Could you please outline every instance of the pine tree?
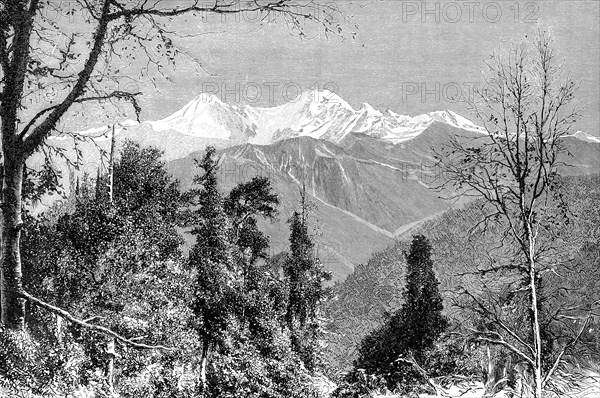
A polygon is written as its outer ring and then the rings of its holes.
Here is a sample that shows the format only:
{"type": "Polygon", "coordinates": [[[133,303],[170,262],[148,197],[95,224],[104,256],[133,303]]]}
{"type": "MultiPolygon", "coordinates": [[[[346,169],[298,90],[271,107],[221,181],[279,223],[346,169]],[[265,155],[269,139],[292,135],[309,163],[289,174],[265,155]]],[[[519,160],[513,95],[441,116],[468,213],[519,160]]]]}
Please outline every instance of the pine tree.
{"type": "Polygon", "coordinates": [[[419,235],[413,237],[409,252],[405,254],[407,264],[406,283],[403,293],[404,303],[400,310],[390,316],[384,324],[367,335],[363,340],[359,349],[359,356],[355,363],[355,368],[364,369],[367,373],[376,374],[384,377],[392,389],[399,385],[413,382],[420,377],[411,364],[397,359],[413,357],[422,366],[427,353],[447,327],[448,323],[446,319],[442,314],[443,304],[438,282],[433,269],[433,262],[431,258],[431,246],[425,236],[419,235]]]}
{"type": "Polygon", "coordinates": [[[190,201],[197,209],[191,214],[193,226],[191,233],[196,236],[196,242],[190,251],[189,258],[190,264],[197,272],[195,300],[193,307],[194,312],[198,320],[198,332],[203,342],[201,357],[202,367],[202,382],[206,385],[206,367],[209,350],[213,347],[221,344],[232,312],[234,289],[233,262],[232,255],[230,223],[224,209],[224,199],[217,188],[217,180],[218,160],[214,159],[216,150],[212,147],[207,147],[206,153],[202,160],[196,162],[198,167],[205,172],[194,177],[194,183],[200,186],[187,193],[190,201]]]}
{"type": "Polygon", "coordinates": [[[268,260],[269,237],[258,227],[258,216],[273,222],[277,214],[276,206],[279,202],[278,196],[274,193],[269,179],[265,177],[255,177],[250,181],[238,184],[226,197],[224,203],[224,209],[231,222],[232,243],[234,247],[234,257],[240,276],[238,282],[241,305],[237,309],[237,316],[242,326],[248,328],[253,339],[268,350],[272,342],[273,322],[279,322],[281,318],[279,309],[280,305],[274,297],[279,295],[275,292],[281,289],[282,282],[269,267],[268,260]]]}
{"type": "Polygon", "coordinates": [[[302,199],[300,212],[295,211],[289,221],[291,234],[289,239],[290,243],[290,252],[284,264],[284,271],[288,284],[288,303],[286,315],[287,324],[292,336],[292,348],[302,359],[306,367],[311,371],[315,370],[317,363],[318,340],[321,330],[321,326],[318,319],[319,307],[330,295],[330,290],[323,285],[324,282],[331,279],[330,273],[324,270],[323,263],[314,255],[314,245],[308,231],[307,220],[307,206],[305,198],[305,189],[301,193],[302,199]]]}
{"type": "Polygon", "coordinates": [[[447,326],[447,320],[442,314],[443,302],[439,289],[439,284],[433,269],[433,262],[431,258],[431,246],[427,238],[421,235],[415,235],[413,239],[409,253],[405,253],[407,264],[406,284],[403,294],[404,304],[400,313],[402,324],[404,328],[403,335],[403,342],[406,350],[414,353],[415,357],[421,357],[424,352],[433,347],[434,343],[447,326]]]}

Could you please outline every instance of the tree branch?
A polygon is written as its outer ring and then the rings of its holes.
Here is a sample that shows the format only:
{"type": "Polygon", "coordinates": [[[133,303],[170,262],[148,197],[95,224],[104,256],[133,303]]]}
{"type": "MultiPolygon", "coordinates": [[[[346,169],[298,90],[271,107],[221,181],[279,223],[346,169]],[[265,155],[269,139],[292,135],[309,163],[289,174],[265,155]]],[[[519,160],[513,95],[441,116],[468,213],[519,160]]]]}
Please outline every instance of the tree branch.
{"type": "Polygon", "coordinates": [[[408,358],[401,357],[396,360],[398,362],[404,362],[409,364],[413,366],[418,372],[427,382],[433,389],[436,395],[441,395],[442,390],[439,386],[434,383],[433,378],[430,377],[423,367],[420,366],[415,359],[413,353],[409,352],[408,358]]]}
{"type": "MultiPolygon", "coordinates": [[[[494,339],[482,336],[475,336],[475,340],[483,341],[491,344],[503,346],[507,348],[511,351],[518,355],[533,366],[535,367],[535,361],[529,357],[519,349],[502,339],[494,339]]],[[[482,332],[477,332],[480,333],[482,332]]]]}
{"type": "Polygon", "coordinates": [[[23,290],[18,294],[23,298],[31,302],[36,305],[64,318],[73,323],[85,328],[111,337],[131,347],[141,349],[157,349],[169,351],[174,350],[174,348],[168,347],[161,345],[149,345],[135,342],[134,339],[128,339],[105,327],[95,325],[88,323],[90,320],[80,320],[68,312],[62,309],[47,303],[31,295],[23,290]]]}
{"type": "MultiPolygon", "coordinates": [[[[107,100],[112,98],[121,99],[125,99],[133,102],[136,113],[139,119],[139,108],[135,101],[135,97],[141,95],[141,92],[134,93],[130,93],[121,91],[115,91],[111,93],[106,95],[80,98],[76,99],[71,103],[80,103],[94,101],[100,101],[107,100]]],[[[59,104],[44,109],[38,112],[29,122],[24,128],[20,134],[20,138],[24,139],[27,133],[30,129],[40,117],[49,112],[59,107],[61,105],[59,104]]]]}
{"type": "Polygon", "coordinates": [[[580,338],[588,324],[591,318],[591,313],[586,319],[575,338],[570,342],[564,346],[554,362],[552,368],[548,372],[544,378],[541,386],[545,386],[546,384],[557,369],[564,355],[568,349],[575,345],[580,338]]]}
{"type": "Polygon", "coordinates": [[[102,14],[97,27],[94,33],[93,41],[93,45],[83,68],[79,74],[77,81],[65,99],[60,104],[55,107],[42,123],[38,125],[28,137],[23,141],[26,156],[32,153],[39,146],[54,127],[59,120],[67,111],[73,103],[76,100],[85,92],[85,88],[99,59],[105,39],[106,32],[110,21],[108,17],[110,9],[110,0],[105,0],[102,10],[102,14]]]}

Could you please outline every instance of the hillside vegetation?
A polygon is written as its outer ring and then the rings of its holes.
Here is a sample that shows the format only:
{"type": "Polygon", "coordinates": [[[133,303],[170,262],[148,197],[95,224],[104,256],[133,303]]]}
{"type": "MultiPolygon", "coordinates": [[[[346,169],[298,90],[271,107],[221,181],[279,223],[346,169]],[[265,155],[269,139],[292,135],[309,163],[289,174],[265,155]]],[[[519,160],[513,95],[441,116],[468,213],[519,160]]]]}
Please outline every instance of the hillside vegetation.
{"type": "MultiPolygon", "coordinates": [[[[327,305],[327,314],[331,322],[328,331],[328,350],[330,358],[340,371],[349,369],[356,357],[359,343],[367,333],[382,324],[386,314],[401,308],[406,266],[403,253],[408,247],[408,242],[402,239],[384,250],[373,255],[369,261],[357,267],[354,273],[336,287],[336,297],[327,305]]],[[[469,273],[488,261],[487,248],[491,249],[500,239],[499,235],[492,237],[468,232],[486,214],[481,202],[476,201],[452,210],[415,228],[409,232],[429,237],[433,250],[432,256],[436,275],[441,284],[440,289],[444,298],[445,313],[452,319],[459,322],[466,314],[453,305],[457,288],[462,285],[473,286],[469,273]]],[[[584,288],[586,300],[590,302],[600,299],[597,283],[600,278],[600,226],[600,179],[598,175],[563,179],[561,191],[569,208],[571,222],[567,225],[557,226],[558,241],[573,263],[573,272],[568,275],[549,275],[549,284],[559,277],[566,290],[571,287],[584,288]]],[[[599,341],[593,333],[587,338],[599,341]]],[[[565,295],[560,299],[567,300],[572,299],[565,295]]]]}

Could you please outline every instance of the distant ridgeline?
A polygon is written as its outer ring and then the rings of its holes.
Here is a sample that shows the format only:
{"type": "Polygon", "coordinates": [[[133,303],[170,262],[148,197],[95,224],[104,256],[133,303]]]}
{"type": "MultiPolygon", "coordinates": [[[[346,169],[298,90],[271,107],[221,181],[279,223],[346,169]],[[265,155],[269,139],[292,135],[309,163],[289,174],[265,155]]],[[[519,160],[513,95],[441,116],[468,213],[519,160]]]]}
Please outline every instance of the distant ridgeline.
{"type": "MultiPolygon", "coordinates": [[[[267,176],[281,199],[280,214],[289,214],[299,201],[299,188],[305,183],[309,200],[317,205],[315,216],[319,221],[320,234],[315,239],[318,253],[328,269],[333,271],[333,281],[342,281],[353,272],[356,265],[367,262],[372,254],[393,244],[397,238],[423,221],[442,214],[456,204],[439,197],[451,192],[437,192],[430,188],[436,186],[441,176],[434,163],[432,148],[440,148],[452,137],[483,138],[485,133],[475,123],[449,110],[414,116],[401,115],[389,110],[379,112],[366,103],[357,111],[336,94],[326,91],[308,91],[295,101],[271,108],[257,108],[227,104],[210,95],[200,95],[171,116],[161,120],[141,123],[126,120],[115,127],[117,147],[127,138],[162,150],[169,170],[180,183],[181,190],[191,186],[195,158],[201,157],[206,146],[210,144],[219,148],[220,163],[219,178],[221,188],[226,190],[257,175],[267,176]]],[[[106,169],[110,142],[111,126],[102,126],[81,132],[82,136],[95,139],[77,142],[81,160],[79,170],[70,169],[58,156],[54,158],[56,167],[61,171],[63,190],[66,196],[75,184],[74,178],[84,172],[94,177],[99,169],[106,169]]],[[[571,175],[589,174],[600,170],[600,140],[596,137],[579,132],[564,139],[570,156],[564,161],[572,166],[562,168],[563,173],[571,175]]],[[[261,227],[270,235],[272,255],[287,247],[285,219],[272,223],[262,223],[261,227]]],[[[77,159],[72,139],[66,136],[49,138],[48,143],[58,148],[74,163],[77,159]]],[[[31,162],[33,167],[42,163],[39,157],[31,162]]],[[[42,200],[47,206],[55,197],[42,200]]]]}

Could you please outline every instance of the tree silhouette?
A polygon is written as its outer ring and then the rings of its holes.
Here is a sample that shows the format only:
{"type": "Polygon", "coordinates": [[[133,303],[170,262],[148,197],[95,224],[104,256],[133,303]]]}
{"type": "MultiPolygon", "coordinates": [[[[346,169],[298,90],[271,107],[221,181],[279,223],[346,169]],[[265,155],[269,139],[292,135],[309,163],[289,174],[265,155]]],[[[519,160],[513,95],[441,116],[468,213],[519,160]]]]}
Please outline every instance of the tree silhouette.
{"type": "Polygon", "coordinates": [[[406,350],[414,353],[415,357],[420,358],[425,351],[433,347],[434,343],[446,328],[448,323],[446,319],[442,314],[443,302],[439,289],[439,284],[433,269],[433,262],[431,258],[431,247],[427,238],[421,235],[415,235],[412,241],[409,253],[405,253],[407,264],[406,286],[403,294],[404,302],[400,314],[403,331],[403,344],[406,350]]]}
{"type": "Polygon", "coordinates": [[[442,298],[439,289],[439,283],[435,275],[431,258],[431,247],[426,237],[417,234],[412,240],[409,252],[405,254],[407,265],[406,281],[403,293],[404,303],[398,311],[390,316],[384,324],[367,335],[363,340],[359,349],[359,356],[355,362],[355,368],[364,369],[367,373],[383,376],[391,389],[401,384],[407,385],[422,377],[417,370],[417,361],[422,363],[427,353],[447,327],[448,323],[446,319],[442,314],[443,306],[442,298]],[[402,361],[409,358],[411,362],[402,361]]]}
{"type": "Polygon", "coordinates": [[[293,212],[292,216],[289,220],[290,228],[290,252],[285,260],[284,271],[288,287],[288,301],[286,315],[286,321],[292,336],[292,348],[302,359],[309,370],[314,370],[317,365],[316,355],[318,350],[318,341],[322,326],[318,318],[320,306],[330,295],[330,289],[322,284],[331,279],[331,274],[324,269],[320,259],[315,256],[314,244],[308,230],[306,193],[304,188],[301,192],[301,210],[293,212]]]}

